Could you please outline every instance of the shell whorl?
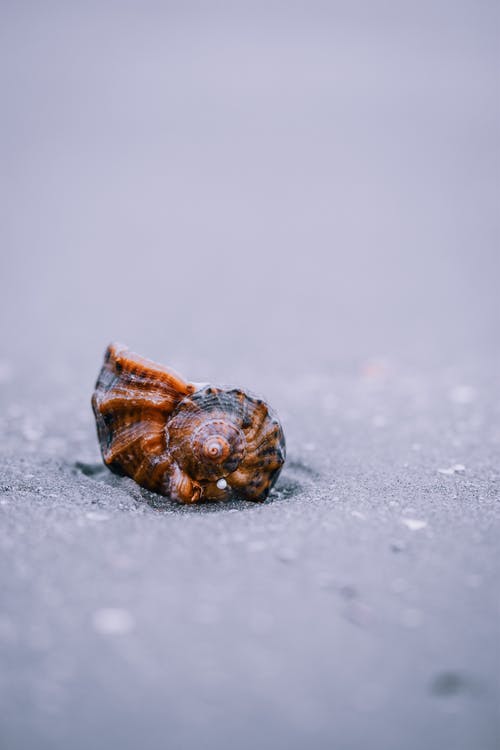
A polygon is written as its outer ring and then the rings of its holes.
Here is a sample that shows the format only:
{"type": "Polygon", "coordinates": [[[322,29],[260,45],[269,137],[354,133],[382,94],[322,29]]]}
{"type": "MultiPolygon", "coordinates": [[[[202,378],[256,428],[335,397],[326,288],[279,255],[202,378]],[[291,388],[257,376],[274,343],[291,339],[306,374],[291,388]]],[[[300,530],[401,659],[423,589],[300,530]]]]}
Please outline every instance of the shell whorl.
{"type": "MultiPolygon", "coordinates": [[[[216,434],[201,438],[198,434],[195,434],[191,442],[193,451],[205,459],[219,463],[225,460],[231,452],[231,447],[229,442],[221,434],[216,434]]],[[[205,430],[200,427],[197,433],[205,430]]]]}
{"type": "Polygon", "coordinates": [[[235,425],[222,418],[207,421],[204,425],[200,425],[191,437],[191,448],[198,461],[205,463],[209,466],[224,466],[228,459],[234,460],[234,454],[243,456],[244,450],[244,438],[240,430],[235,425]]]}
{"type": "Polygon", "coordinates": [[[246,453],[246,439],[240,425],[238,401],[227,393],[210,387],[200,390],[182,401],[166,426],[168,446],[177,463],[196,480],[216,480],[232,473],[237,469],[246,453]]]}

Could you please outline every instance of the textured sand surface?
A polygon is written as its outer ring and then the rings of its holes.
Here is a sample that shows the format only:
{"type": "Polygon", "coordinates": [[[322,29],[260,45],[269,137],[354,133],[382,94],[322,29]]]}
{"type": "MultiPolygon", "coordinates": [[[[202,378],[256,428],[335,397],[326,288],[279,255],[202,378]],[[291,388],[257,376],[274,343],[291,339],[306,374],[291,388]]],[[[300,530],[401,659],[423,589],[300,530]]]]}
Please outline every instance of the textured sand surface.
{"type": "Polygon", "coordinates": [[[426,747],[494,748],[498,713],[498,653],[499,429],[498,388],[469,376],[467,390],[448,375],[430,380],[386,366],[387,370],[284,384],[279,399],[289,439],[289,463],[269,503],[262,506],[238,503],[194,508],[158,504],[158,498],[101,467],[88,406],[78,409],[79,396],[25,408],[13,398],[4,406],[0,510],[0,564],[2,587],[0,630],[2,729],[4,747],[73,748],[145,747],[344,747],[416,748],[426,747]]]}

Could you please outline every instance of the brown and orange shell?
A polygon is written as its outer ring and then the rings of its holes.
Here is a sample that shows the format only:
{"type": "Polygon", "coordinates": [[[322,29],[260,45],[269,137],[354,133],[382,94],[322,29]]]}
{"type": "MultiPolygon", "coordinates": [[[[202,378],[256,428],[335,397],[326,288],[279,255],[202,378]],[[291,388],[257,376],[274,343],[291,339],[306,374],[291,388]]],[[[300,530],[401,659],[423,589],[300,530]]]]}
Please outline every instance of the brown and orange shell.
{"type": "Polygon", "coordinates": [[[241,390],[197,385],[186,381],[172,369],[156,364],[133,353],[118,344],[108,346],[92,399],[103,461],[115,473],[131,477],[141,486],[184,503],[194,503],[205,500],[222,500],[234,495],[247,500],[264,501],[276,480],[285,460],[285,443],[283,431],[278,418],[264,401],[241,390]]]}

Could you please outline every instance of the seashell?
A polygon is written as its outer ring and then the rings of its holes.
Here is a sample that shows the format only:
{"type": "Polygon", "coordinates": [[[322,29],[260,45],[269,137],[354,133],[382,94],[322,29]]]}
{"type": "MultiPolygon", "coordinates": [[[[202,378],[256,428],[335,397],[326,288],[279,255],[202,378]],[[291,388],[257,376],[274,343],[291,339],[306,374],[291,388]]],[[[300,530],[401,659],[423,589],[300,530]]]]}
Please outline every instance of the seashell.
{"type": "Polygon", "coordinates": [[[205,500],[223,500],[233,494],[247,500],[264,501],[276,480],[285,460],[285,441],[283,431],[277,416],[264,401],[240,389],[229,389],[187,382],[173,370],[138,356],[116,343],[108,347],[92,400],[103,461],[113,472],[131,477],[141,486],[184,503],[194,503],[205,500]]]}

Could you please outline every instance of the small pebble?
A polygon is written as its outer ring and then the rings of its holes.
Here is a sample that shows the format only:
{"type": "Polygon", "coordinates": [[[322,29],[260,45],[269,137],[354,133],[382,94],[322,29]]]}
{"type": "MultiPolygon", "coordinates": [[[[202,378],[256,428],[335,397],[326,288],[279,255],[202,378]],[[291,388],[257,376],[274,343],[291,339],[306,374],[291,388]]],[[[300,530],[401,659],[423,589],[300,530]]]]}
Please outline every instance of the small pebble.
{"type": "Polygon", "coordinates": [[[418,519],[406,518],[402,518],[402,522],[409,530],[413,531],[417,531],[422,529],[427,526],[427,521],[418,519]]]}
{"type": "Polygon", "coordinates": [[[457,463],[448,468],[442,468],[438,469],[438,473],[445,475],[453,475],[456,473],[461,473],[465,471],[465,466],[462,464],[457,463]]]}

